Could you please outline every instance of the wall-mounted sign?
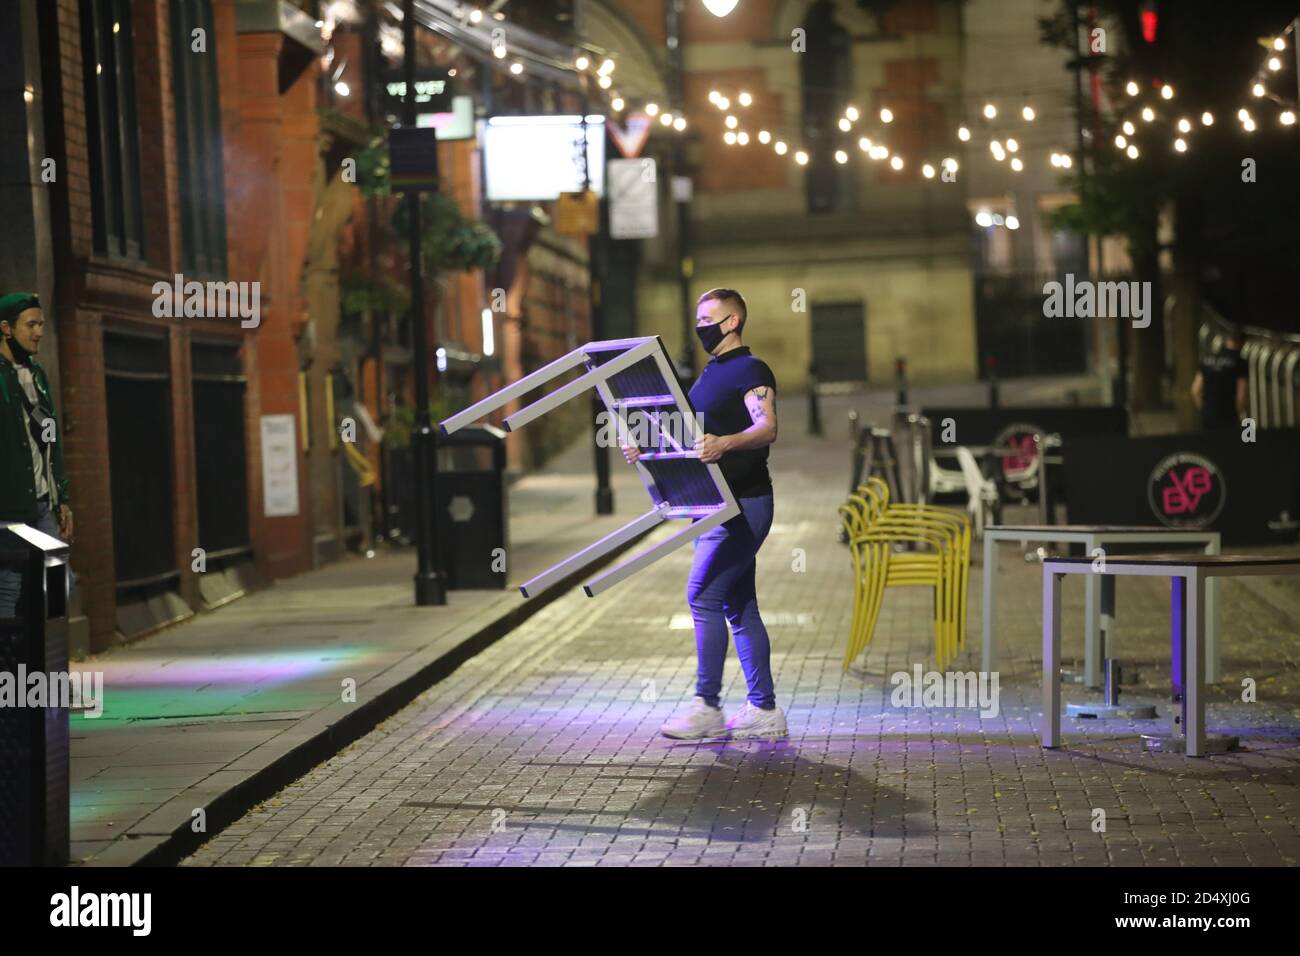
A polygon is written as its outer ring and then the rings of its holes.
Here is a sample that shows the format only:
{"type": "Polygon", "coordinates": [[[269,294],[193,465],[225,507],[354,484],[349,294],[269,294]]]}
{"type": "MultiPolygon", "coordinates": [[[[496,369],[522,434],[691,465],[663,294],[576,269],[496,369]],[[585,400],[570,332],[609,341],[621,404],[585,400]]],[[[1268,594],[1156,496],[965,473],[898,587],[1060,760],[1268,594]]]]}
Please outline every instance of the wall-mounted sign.
{"type": "Polygon", "coordinates": [[[437,131],[433,128],[393,128],[389,134],[390,164],[390,178],[393,191],[408,192],[436,191],[438,187],[438,176],[437,131]]]}
{"type": "Polygon", "coordinates": [[[599,231],[599,199],[593,191],[589,190],[585,192],[565,192],[558,195],[556,210],[556,231],[562,235],[591,235],[599,231]]]}
{"type": "Polygon", "coordinates": [[[472,97],[459,95],[452,98],[452,112],[422,113],[417,114],[417,126],[421,128],[436,128],[439,141],[467,140],[475,138],[476,134],[474,115],[474,102],[472,97]]]}
{"type": "MultiPolygon", "coordinates": [[[[583,187],[583,141],[581,117],[576,115],[498,116],[489,118],[482,129],[487,198],[493,202],[516,201],[555,201],[561,192],[580,192],[583,187]]],[[[604,116],[588,114],[586,126],[585,156],[590,188],[599,196],[604,192],[605,137],[604,116]]]]}
{"type": "Polygon", "coordinates": [[[610,215],[610,238],[615,239],[634,239],[649,238],[657,235],[658,218],[657,203],[657,170],[655,160],[651,158],[634,159],[611,159],[608,164],[610,215]]]}
{"type": "MultiPolygon", "coordinates": [[[[453,107],[454,83],[444,69],[425,67],[417,70],[414,86],[417,113],[452,113],[453,107]]],[[[386,111],[402,116],[406,86],[402,70],[398,69],[387,74],[384,89],[386,111]]]]}
{"type": "Polygon", "coordinates": [[[263,481],[264,513],[268,517],[293,516],[299,513],[297,469],[297,432],[294,415],[289,414],[262,416],[260,420],[263,481]]]}

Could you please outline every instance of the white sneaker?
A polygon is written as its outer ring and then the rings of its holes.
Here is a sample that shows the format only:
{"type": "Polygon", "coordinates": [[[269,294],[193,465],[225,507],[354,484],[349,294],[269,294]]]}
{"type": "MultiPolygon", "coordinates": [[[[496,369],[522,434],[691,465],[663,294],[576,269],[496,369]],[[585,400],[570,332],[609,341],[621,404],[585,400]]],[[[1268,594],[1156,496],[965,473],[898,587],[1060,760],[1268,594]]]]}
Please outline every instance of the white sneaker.
{"type": "Polygon", "coordinates": [[[726,731],[722,709],[708,706],[702,697],[696,696],[692,702],[662,725],[661,732],[664,736],[675,739],[694,739],[724,736],[726,731]]]}
{"type": "Polygon", "coordinates": [[[727,723],[727,728],[733,738],[768,738],[788,736],[786,716],[781,708],[777,707],[771,710],[764,710],[756,707],[747,701],[742,711],[732,717],[727,723]]]}

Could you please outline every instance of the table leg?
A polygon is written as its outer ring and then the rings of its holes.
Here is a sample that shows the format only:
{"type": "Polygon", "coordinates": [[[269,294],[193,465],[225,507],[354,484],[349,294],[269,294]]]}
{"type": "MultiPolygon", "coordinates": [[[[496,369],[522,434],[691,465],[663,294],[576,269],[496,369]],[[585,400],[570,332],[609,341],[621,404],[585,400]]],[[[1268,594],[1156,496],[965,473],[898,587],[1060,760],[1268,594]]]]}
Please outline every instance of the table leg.
{"type": "Polygon", "coordinates": [[[1043,748],[1056,748],[1060,746],[1060,714],[1061,696],[1060,681],[1061,583],[1063,575],[1051,572],[1044,567],[1043,580],[1043,615],[1042,688],[1043,712],[1041,738],[1043,748]]]}
{"type": "MultiPolygon", "coordinates": [[[[1101,664],[1099,650],[1099,611],[1101,587],[1101,575],[1094,572],[1084,577],[1085,597],[1084,630],[1085,648],[1084,676],[1086,686],[1094,689],[1101,686],[1101,664]]],[[[1089,538],[1085,543],[1085,552],[1088,559],[1093,559],[1093,553],[1097,547],[1096,538],[1089,538]]]]}
{"type": "Polygon", "coordinates": [[[1184,709],[1186,724],[1186,741],[1187,755],[1194,757],[1204,756],[1206,751],[1204,690],[1205,686],[1206,578],[1197,570],[1193,569],[1187,582],[1186,595],[1186,652],[1184,664],[1184,709]]]}
{"type": "Polygon", "coordinates": [[[985,530],[983,553],[984,559],[983,568],[982,637],[982,669],[987,674],[992,674],[997,662],[996,605],[997,552],[996,543],[991,533],[985,530]]]}
{"type": "MultiPolygon", "coordinates": [[[[1205,581],[1205,609],[1206,657],[1205,680],[1207,684],[1216,683],[1220,677],[1219,632],[1218,594],[1219,583],[1217,577],[1211,576],[1205,581]]],[[[1205,549],[1205,554],[1220,554],[1220,547],[1217,542],[1211,542],[1205,549]]]]}

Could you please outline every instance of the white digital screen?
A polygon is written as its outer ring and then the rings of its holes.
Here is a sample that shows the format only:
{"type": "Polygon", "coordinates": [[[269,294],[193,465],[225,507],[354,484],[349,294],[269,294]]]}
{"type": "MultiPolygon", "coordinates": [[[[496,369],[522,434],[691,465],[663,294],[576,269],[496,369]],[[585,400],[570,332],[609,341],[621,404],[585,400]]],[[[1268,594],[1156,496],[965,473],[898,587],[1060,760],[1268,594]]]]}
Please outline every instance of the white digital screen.
{"type": "MultiPolygon", "coordinates": [[[[582,189],[581,136],[581,117],[573,116],[528,116],[492,117],[484,126],[484,145],[487,197],[489,201],[538,201],[555,200],[561,192],[576,192],[582,189]]],[[[588,115],[586,145],[590,187],[598,196],[603,195],[604,183],[605,137],[604,116],[588,115]]]]}

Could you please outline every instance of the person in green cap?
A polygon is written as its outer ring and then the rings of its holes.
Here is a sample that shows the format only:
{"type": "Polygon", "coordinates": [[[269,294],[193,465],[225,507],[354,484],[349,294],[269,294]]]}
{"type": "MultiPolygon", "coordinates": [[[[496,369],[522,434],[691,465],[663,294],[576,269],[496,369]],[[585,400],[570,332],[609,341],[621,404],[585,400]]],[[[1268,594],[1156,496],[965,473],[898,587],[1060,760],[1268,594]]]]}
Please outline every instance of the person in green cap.
{"type": "MultiPolygon", "coordinates": [[[[73,532],[73,520],[53,399],[45,372],[35,358],[44,330],[44,319],[37,295],[29,293],[12,293],[0,297],[0,522],[20,522],[70,542],[73,532]]],[[[19,573],[0,571],[0,618],[13,617],[22,585],[19,573]]]]}

